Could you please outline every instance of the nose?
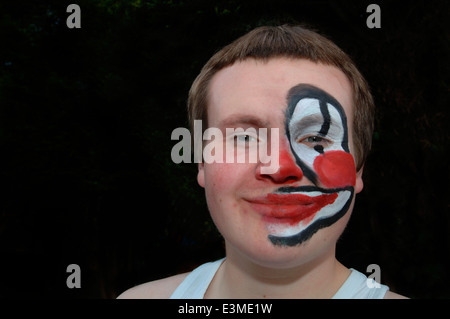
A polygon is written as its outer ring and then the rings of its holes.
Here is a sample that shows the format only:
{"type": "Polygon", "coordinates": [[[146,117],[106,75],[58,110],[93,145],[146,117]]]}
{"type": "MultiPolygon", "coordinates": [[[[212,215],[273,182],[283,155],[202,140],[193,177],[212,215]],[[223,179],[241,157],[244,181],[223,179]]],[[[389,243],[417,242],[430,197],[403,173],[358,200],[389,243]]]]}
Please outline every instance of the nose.
{"type": "Polygon", "coordinates": [[[301,180],[303,176],[303,173],[300,167],[296,164],[287,141],[283,141],[285,142],[280,142],[279,149],[279,168],[273,173],[267,173],[263,174],[261,171],[261,167],[258,167],[257,174],[257,179],[262,180],[269,180],[277,184],[289,183],[293,183],[301,180]]]}

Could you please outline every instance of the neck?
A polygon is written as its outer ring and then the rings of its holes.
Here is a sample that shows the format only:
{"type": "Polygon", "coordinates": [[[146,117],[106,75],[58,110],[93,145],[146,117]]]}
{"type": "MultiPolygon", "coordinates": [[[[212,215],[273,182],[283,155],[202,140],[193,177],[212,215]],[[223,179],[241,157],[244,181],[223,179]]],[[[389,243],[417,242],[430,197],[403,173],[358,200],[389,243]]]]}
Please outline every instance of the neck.
{"type": "Polygon", "coordinates": [[[207,292],[205,297],[210,298],[331,298],[337,291],[345,281],[351,272],[336,260],[335,255],[335,247],[310,261],[288,268],[278,268],[266,267],[256,263],[227,245],[227,257],[225,261],[219,269],[207,292]]]}

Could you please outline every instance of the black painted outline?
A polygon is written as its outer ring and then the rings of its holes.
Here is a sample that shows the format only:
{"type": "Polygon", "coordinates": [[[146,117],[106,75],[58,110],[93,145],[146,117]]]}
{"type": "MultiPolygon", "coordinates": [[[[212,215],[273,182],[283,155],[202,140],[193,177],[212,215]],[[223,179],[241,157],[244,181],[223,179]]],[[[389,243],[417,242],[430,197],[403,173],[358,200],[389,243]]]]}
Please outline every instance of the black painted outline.
{"type": "Polygon", "coordinates": [[[326,102],[322,100],[319,100],[320,108],[324,121],[321,128],[319,132],[320,135],[325,136],[327,135],[331,124],[331,119],[330,114],[328,110],[328,107],[326,102]]]}
{"type": "MultiPolygon", "coordinates": [[[[329,217],[318,219],[302,231],[297,234],[291,236],[283,237],[272,235],[268,236],[269,240],[276,246],[294,246],[299,245],[308,240],[320,229],[330,226],[344,216],[348,210],[352,201],[354,194],[354,187],[350,186],[342,188],[328,189],[321,188],[317,186],[317,174],[299,158],[292,146],[290,137],[289,124],[293,113],[299,101],[305,98],[313,98],[319,101],[320,108],[324,121],[318,134],[325,136],[327,134],[331,124],[331,119],[327,105],[332,105],[338,112],[341,118],[344,131],[344,135],[341,145],[345,152],[350,153],[348,143],[348,134],[347,119],[344,109],[336,99],[326,92],[312,85],[306,84],[300,84],[290,89],[287,96],[288,104],[286,111],[285,131],[288,139],[291,150],[298,166],[302,169],[303,175],[311,181],[315,186],[287,187],[280,187],[277,192],[284,193],[318,191],[324,193],[334,193],[344,191],[350,191],[351,195],[340,211],[329,217]]],[[[323,148],[315,148],[316,152],[323,153],[323,148]]]]}
{"type": "Polygon", "coordinates": [[[269,240],[276,246],[288,246],[290,247],[299,245],[308,240],[319,230],[326,227],[330,226],[333,224],[346,214],[350,206],[354,193],[354,187],[350,186],[345,188],[327,189],[311,186],[312,187],[305,186],[307,187],[287,188],[281,188],[277,191],[285,193],[302,191],[305,192],[319,191],[323,193],[333,193],[347,191],[351,193],[349,198],[340,211],[331,216],[326,218],[322,218],[317,220],[300,232],[294,235],[284,237],[272,235],[268,236],[269,240]],[[286,189],[283,192],[282,189],[286,189]]]}

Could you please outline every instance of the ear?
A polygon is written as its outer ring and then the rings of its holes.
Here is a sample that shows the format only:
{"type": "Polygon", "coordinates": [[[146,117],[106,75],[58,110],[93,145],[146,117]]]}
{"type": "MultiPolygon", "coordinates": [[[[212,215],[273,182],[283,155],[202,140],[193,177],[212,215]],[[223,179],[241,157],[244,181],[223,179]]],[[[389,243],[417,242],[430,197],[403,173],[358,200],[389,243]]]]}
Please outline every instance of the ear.
{"type": "Polygon", "coordinates": [[[204,188],[205,186],[204,166],[204,163],[198,163],[198,169],[197,180],[199,185],[204,188]]]}
{"type": "Polygon", "coordinates": [[[356,178],[355,191],[356,194],[361,192],[363,189],[364,185],[362,177],[363,174],[364,164],[356,174],[356,178]]]}

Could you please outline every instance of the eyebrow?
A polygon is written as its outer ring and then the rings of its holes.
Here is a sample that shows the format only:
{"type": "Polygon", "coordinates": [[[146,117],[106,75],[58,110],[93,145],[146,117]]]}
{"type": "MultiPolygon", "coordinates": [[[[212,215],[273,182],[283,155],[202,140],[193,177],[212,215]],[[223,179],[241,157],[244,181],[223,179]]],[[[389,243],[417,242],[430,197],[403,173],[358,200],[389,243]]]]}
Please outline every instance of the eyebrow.
{"type": "Polygon", "coordinates": [[[252,115],[246,114],[234,114],[224,119],[219,122],[219,127],[223,128],[232,127],[249,126],[261,128],[266,128],[270,127],[269,122],[265,121],[258,117],[252,115]]]}
{"type": "Polygon", "coordinates": [[[303,117],[300,120],[296,121],[295,120],[293,121],[291,119],[290,123],[292,122],[294,123],[297,128],[302,128],[311,126],[319,124],[320,126],[324,121],[322,114],[318,114],[314,114],[303,117]]]}

